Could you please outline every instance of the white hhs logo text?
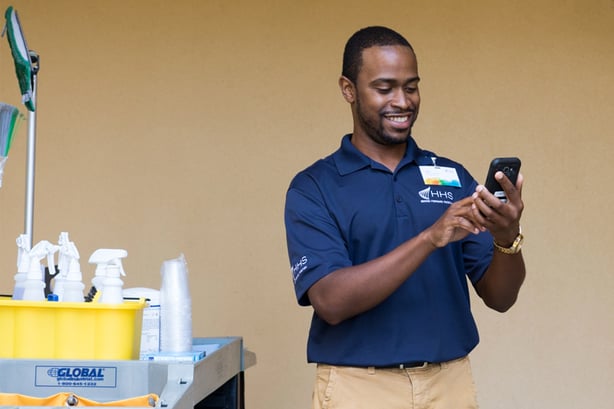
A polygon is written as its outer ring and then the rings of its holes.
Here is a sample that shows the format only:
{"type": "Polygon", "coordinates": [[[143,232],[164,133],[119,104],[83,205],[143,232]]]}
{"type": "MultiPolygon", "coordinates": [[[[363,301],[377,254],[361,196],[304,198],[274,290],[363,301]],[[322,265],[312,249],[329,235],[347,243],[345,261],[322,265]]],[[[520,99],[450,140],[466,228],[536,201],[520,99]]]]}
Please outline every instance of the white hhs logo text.
{"type": "Polygon", "coordinates": [[[308,260],[307,256],[302,256],[301,258],[291,269],[294,281],[295,283],[301,274],[307,267],[308,260]]]}
{"type": "Polygon", "coordinates": [[[431,186],[427,187],[427,188],[420,191],[418,193],[421,198],[421,203],[440,203],[451,204],[455,200],[452,192],[439,189],[431,189],[431,186]]]}

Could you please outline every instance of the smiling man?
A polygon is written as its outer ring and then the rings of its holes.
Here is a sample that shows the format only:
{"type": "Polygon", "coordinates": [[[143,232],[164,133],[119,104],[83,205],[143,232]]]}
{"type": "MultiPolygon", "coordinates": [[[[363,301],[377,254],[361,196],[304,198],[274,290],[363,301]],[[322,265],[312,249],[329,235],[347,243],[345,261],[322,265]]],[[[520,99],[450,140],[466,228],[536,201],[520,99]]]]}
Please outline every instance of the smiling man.
{"type": "Polygon", "coordinates": [[[287,193],[285,215],[288,249],[298,303],[314,309],[307,347],[307,360],[317,364],[312,408],[360,409],[477,408],[476,396],[468,355],[478,343],[478,332],[470,309],[468,280],[487,306],[502,312],[513,306],[526,273],[521,250],[520,218],[524,207],[521,197],[522,174],[514,185],[499,171],[496,177],[507,194],[508,202],[502,203],[472,177],[461,164],[418,147],[411,132],[418,115],[420,103],[418,66],[414,50],[404,37],[386,27],[367,27],[355,33],[346,44],[339,86],[344,99],[350,104],[353,120],[353,133],[343,136],[340,149],[294,176],[287,193]]]}

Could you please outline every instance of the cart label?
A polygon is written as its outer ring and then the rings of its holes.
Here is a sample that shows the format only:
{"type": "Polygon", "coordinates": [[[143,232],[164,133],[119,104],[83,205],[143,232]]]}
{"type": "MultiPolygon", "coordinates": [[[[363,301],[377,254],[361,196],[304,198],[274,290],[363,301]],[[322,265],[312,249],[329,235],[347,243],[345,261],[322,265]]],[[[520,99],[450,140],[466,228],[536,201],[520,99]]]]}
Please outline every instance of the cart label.
{"type": "Polygon", "coordinates": [[[115,388],[117,385],[117,367],[93,366],[42,366],[36,366],[35,379],[35,386],[40,387],[74,387],[97,388],[115,388]]]}

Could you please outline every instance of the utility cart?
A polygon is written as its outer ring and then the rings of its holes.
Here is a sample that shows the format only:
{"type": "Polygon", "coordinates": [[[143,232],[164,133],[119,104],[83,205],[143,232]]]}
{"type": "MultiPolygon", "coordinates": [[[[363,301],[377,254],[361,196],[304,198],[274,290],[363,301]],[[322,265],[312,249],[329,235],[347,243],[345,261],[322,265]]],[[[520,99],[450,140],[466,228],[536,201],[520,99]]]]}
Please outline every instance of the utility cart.
{"type": "Polygon", "coordinates": [[[125,404],[113,406],[113,402],[129,400],[134,397],[147,396],[146,404],[133,407],[153,407],[169,409],[244,409],[244,370],[256,364],[256,357],[254,353],[245,349],[241,337],[224,337],[220,338],[194,338],[193,345],[205,351],[205,357],[196,362],[179,361],[115,360],[68,360],[0,359],[0,393],[4,395],[23,395],[34,398],[46,398],[60,393],[66,397],[63,405],[37,405],[10,404],[0,407],[2,409],[28,407],[62,407],[79,405],[79,400],[94,401],[105,407],[132,407],[125,404]]]}

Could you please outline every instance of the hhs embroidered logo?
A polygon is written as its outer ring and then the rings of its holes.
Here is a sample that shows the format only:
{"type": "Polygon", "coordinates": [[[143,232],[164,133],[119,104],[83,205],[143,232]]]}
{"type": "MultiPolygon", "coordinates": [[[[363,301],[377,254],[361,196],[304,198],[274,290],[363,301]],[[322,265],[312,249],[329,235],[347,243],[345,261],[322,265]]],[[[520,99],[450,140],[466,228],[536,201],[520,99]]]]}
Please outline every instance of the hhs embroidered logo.
{"type": "Polygon", "coordinates": [[[421,199],[421,203],[438,203],[451,204],[454,199],[453,193],[445,190],[432,188],[430,186],[418,192],[421,199]]]}

